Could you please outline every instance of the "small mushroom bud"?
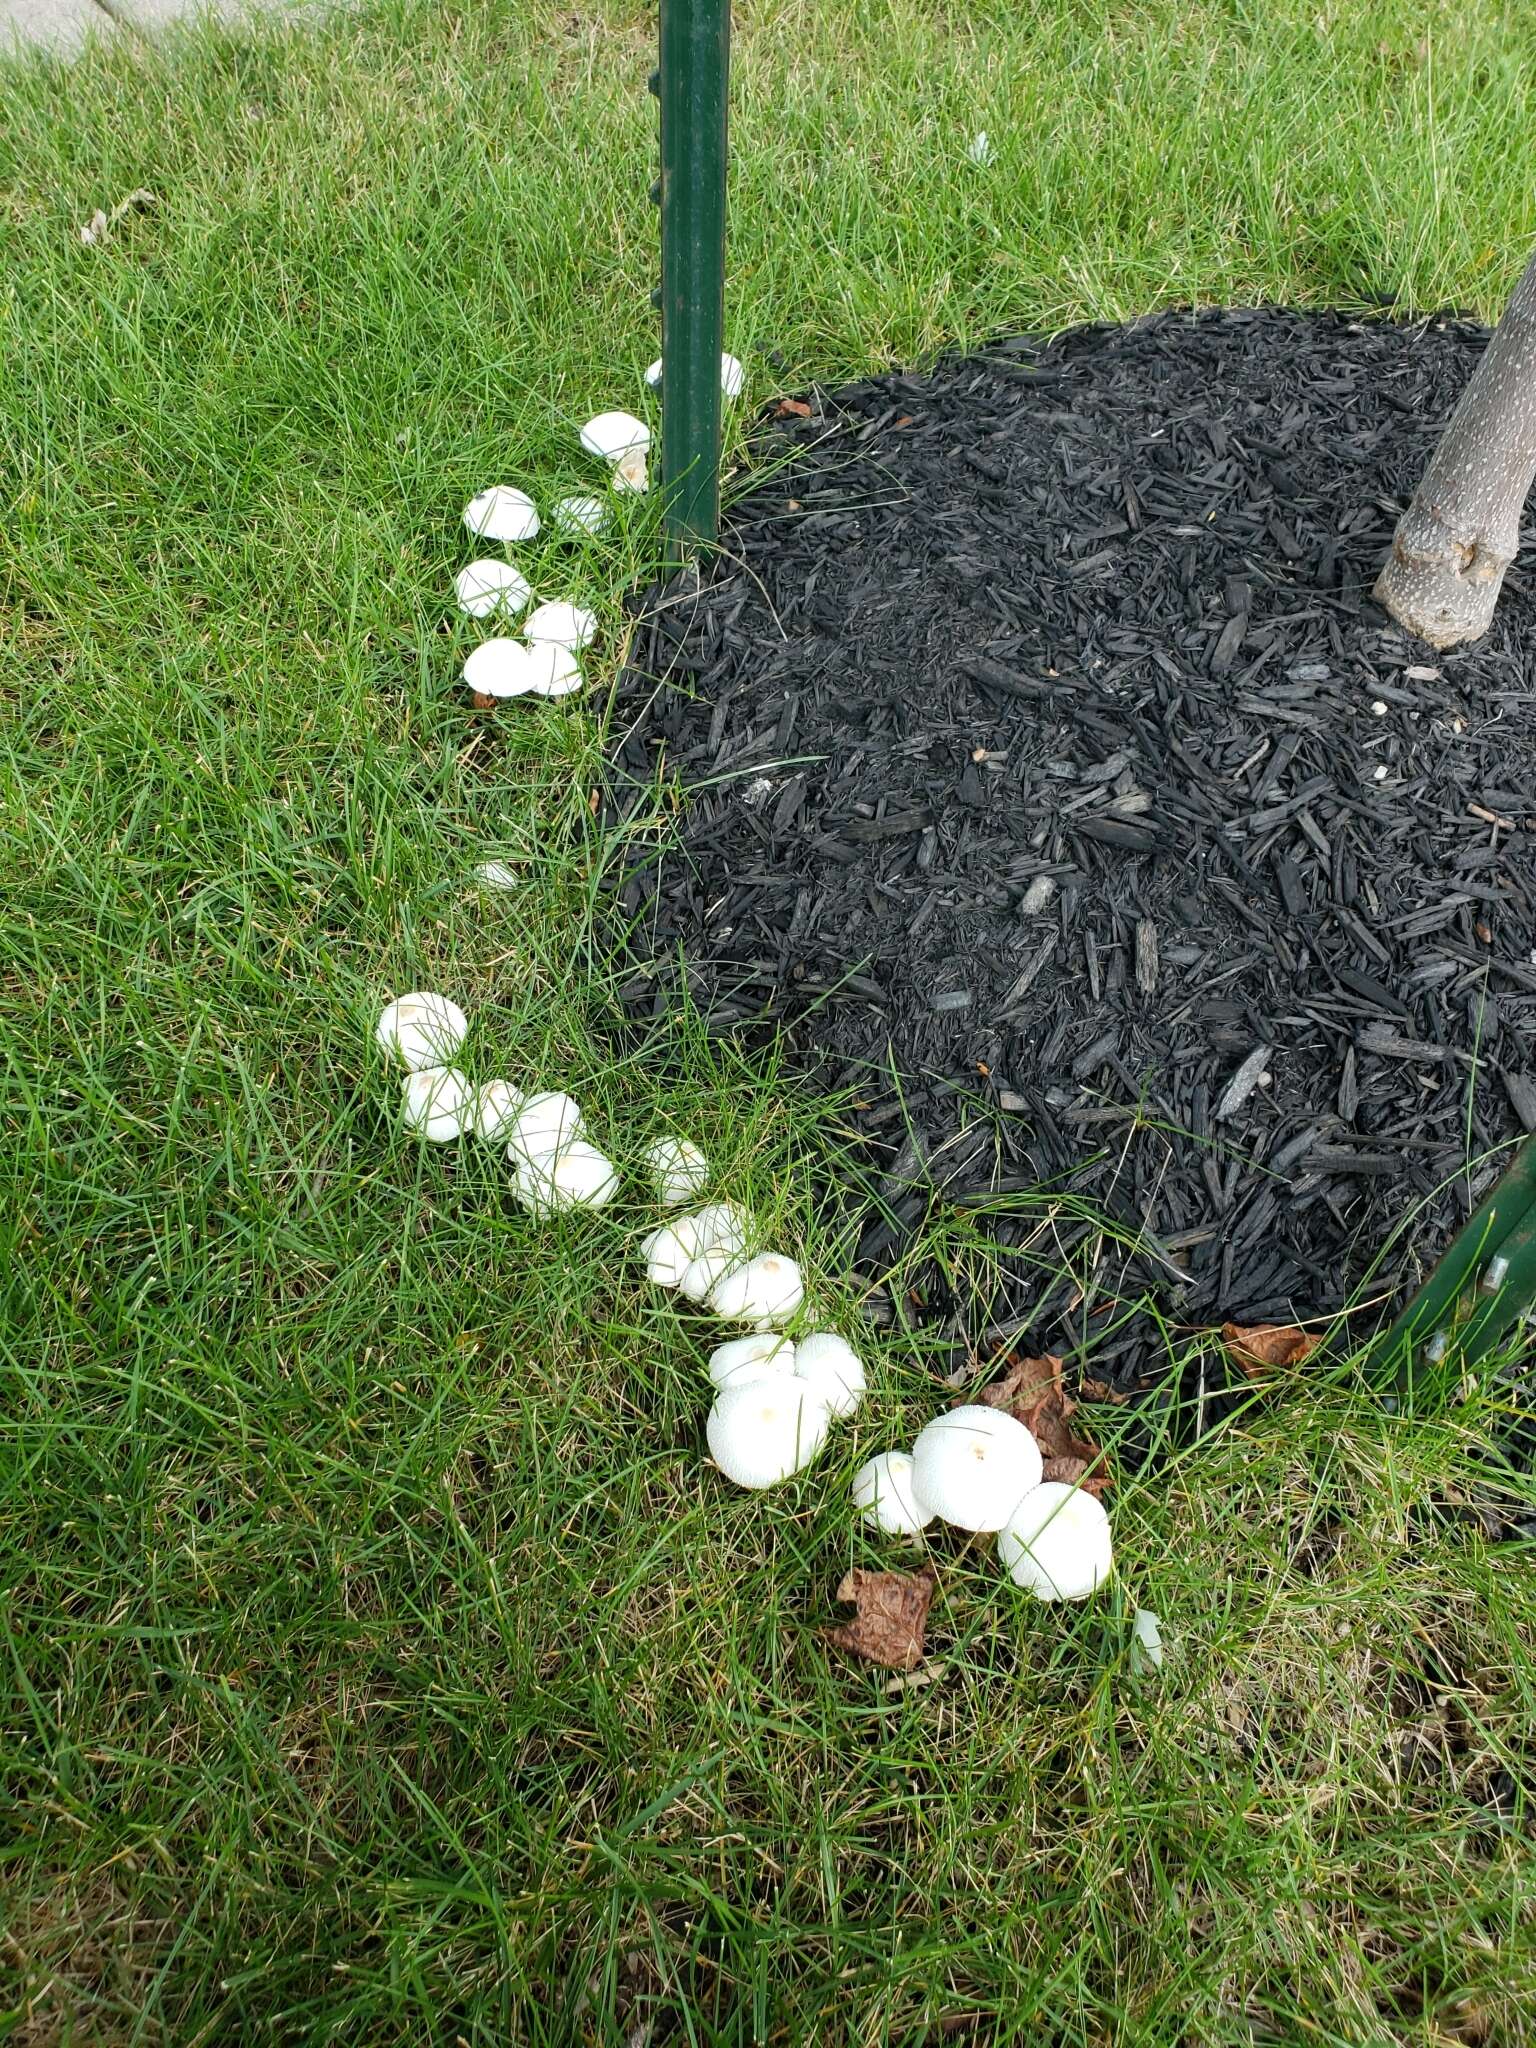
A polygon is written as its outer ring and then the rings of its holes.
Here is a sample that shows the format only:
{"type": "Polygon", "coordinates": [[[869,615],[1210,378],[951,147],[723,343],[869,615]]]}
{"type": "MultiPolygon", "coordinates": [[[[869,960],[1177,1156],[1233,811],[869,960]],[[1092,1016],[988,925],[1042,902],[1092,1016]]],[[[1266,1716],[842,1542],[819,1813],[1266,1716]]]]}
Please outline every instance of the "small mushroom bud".
{"type": "Polygon", "coordinates": [[[775,1332],[764,1332],[730,1341],[716,1348],[709,1356],[707,1367],[710,1380],[719,1389],[741,1384],[750,1384],[753,1380],[795,1373],[796,1348],[791,1341],[775,1332]]]}
{"type": "Polygon", "coordinates": [[[568,538],[578,538],[599,533],[605,528],[610,515],[610,508],[602,498],[582,494],[572,494],[559,498],[552,508],[552,522],[558,532],[568,538]]]}
{"type": "Polygon", "coordinates": [[[815,1332],[803,1339],[796,1345],[794,1369],[826,1403],[834,1418],[847,1418],[857,1410],[867,1385],[865,1369],[857,1355],[842,1337],[830,1332],[815,1332]]]}
{"type": "Polygon", "coordinates": [[[647,1147],[644,1156],[654,1181],[659,1199],[665,1207],[677,1206],[704,1190],[709,1177],[708,1162],[702,1150],[690,1141],[674,1138],[661,1138],[647,1147]]]}
{"type": "Polygon", "coordinates": [[[511,1132],[508,1155],[513,1164],[536,1163],[551,1157],[584,1135],[585,1127],[580,1107],[570,1096],[558,1091],[546,1091],[526,1097],[518,1113],[511,1132]]]}
{"type": "Polygon", "coordinates": [[[649,427],[631,415],[621,412],[611,412],[595,416],[581,429],[581,444],[586,451],[614,465],[614,488],[642,492],[647,488],[646,458],[651,438],[649,427]]]}
{"type": "Polygon", "coordinates": [[[1023,1500],[1002,1529],[998,1541],[998,1556],[1017,1584],[1043,1601],[1085,1599],[1110,1578],[1113,1567],[1111,1531],[1108,1516],[1098,1498],[1076,1487],[1053,1481],[1040,1484],[1023,1500]]]}
{"type": "Polygon", "coordinates": [[[478,1136],[487,1143],[506,1142],[510,1137],[526,1100],[525,1093],[504,1080],[496,1079],[481,1085],[475,1093],[474,1127],[478,1136]]]}
{"type": "Polygon", "coordinates": [[[781,1328],[800,1308],[804,1292],[800,1269],[794,1260],[780,1254],[768,1253],[731,1268],[717,1279],[707,1298],[709,1309],[724,1320],[743,1321],[758,1329],[781,1328]]]}
{"type": "Polygon", "coordinates": [[[913,1449],[913,1481],[917,1497],[945,1521],[972,1532],[1000,1530],[1027,1494],[1040,1485],[1043,1463],[1034,1438],[1023,1424],[999,1409],[973,1403],[949,1410],[929,1423],[919,1435],[913,1449]]]}
{"type": "Polygon", "coordinates": [[[423,1068],[407,1074],[402,1084],[402,1117],[408,1129],[429,1142],[445,1143],[459,1138],[472,1123],[474,1111],[473,1091],[465,1075],[455,1068],[423,1068]]]}
{"type": "Polygon", "coordinates": [[[447,997],[432,991],[417,991],[401,996],[385,1007],[375,1028],[375,1039],[380,1049],[410,1071],[443,1066],[459,1049],[468,1033],[468,1021],[464,1011],[447,997]]]}
{"type": "Polygon", "coordinates": [[[913,1461],[909,1454],[898,1451],[881,1454],[867,1461],[853,1477],[853,1498],[866,1525],[888,1535],[917,1536],[934,1520],[933,1511],[920,1501],[913,1488],[913,1461]]]}
{"type": "Polygon", "coordinates": [[[744,1262],[741,1253],[726,1245],[711,1242],[705,1246],[686,1267],[678,1283],[679,1291],[690,1301],[699,1305],[704,1304],[720,1281],[741,1268],[744,1262]]]}
{"type": "Polygon", "coordinates": [[[830,1416],[808,1387],[788,1376],[777,1376],[722,1391],[709,1414],[706,1433],[711,1455],[725,1476],[742,1487],[757,1489],[774,1484],[807,1466],[822,1448],[830,1427],[830,1416]]]}
{"type": "Polygon", "coordinates": [[[471,533],[479,537],[508,542],[526,541],[536,537],[540,528],[538,513],[531,498],[522,490],[498,484],[475,496],[464,509],[464,523],[471,533]]]}

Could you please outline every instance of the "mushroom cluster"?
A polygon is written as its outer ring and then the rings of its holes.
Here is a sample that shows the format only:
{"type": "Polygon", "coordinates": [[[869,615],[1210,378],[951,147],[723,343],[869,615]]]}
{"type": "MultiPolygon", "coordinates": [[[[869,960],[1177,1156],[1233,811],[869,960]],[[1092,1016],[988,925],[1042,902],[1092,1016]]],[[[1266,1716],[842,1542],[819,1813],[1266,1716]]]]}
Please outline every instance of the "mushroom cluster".
{"type": "MultiPolygon", "coordinates": [[[[676,1291],[720,1320],[745,1324],[750,1334],[723,1342],[708,1355],[707,1374],[716,1394],[705,1427],[711,1455],[726,1478],[751,1490],[770,1486],[806,1468],[821,1451],[834,1421],[854,1414],[866,1389],[866,1369],[850,1345],[834,1332],[814,1331],[793,1341],[785,1332],[803,1307],[805,1291],[799,1264],[783,1253],[756,1249],[759,1240],[751,1219],[739,1206],[721,1201],[677,1217],[652,1232],[641,1247],[650,1281],[676,1291]]],[[[657,1148],[651,1154],[660,1187],[691,1193],[678,1169],[679,1155],[657,1148]]]]}
{"type": "Polygon", "coordinates": [[[866,1526],[880,1533],[917,1540],[936,1518],[968,1532],[997,1533],[999,1559],[1018,1585],[1044,1601],[1085,1599],[1110,1578],[1113,1564],[1110,1524],[1100,1499],[1081,1487],[1044,1479],[1041,1451],[1029,1429],[1012,1415],[984,1404],[965,1404],[942,1413],[920,1432],[911,1452],[886,1452],[868,1460],[855,1475],[852,1496],[866,1526]]]}

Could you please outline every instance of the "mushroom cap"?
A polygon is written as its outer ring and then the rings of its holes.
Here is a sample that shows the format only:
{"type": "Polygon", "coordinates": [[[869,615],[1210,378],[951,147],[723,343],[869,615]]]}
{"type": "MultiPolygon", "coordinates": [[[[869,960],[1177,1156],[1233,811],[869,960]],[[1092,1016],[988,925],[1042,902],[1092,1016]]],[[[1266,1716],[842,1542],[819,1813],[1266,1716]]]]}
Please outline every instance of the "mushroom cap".
{"type": "Polygon", "coordinates": [[[764,1332],[729,1341],[712,1351],[707,1362],[709,1379],[719,1389],[756,1380],[795,1373],[796,1348],[790,1340],[774,1332],[764,1332]]]}
{"type": "Polygon", "coordinates": [[[507,542],[530,540],[540,531],[539,516],[532,500],[525,492],[511,486],[497,485],[477,494],[464,509],[464,524],[476,536],[507,542]]]}
{"type": "Polygon", "coordinates": [[[834,1418],[844,1418],[853,1414],[859,1405],[867,1385],[865,1368],[851,1346],[838,1334],[827,1332],[814,1332],[796,1345],[794,1372],[809,1384],[827,1404],[834,1418]]]}
{"type": "Polygon", "coordinates": [[[428,1067],[409,1072],[402,1083],[402,1117],[408,1129],[428,1142],[445,1143],[459,1138],[474,1121],[474,1092],[464,1073],[451,1067],[428,1067]]]}
{"type": "Polygon", "coordinates": [[[1000,1530],[1024,1498],[1041,1483],[1042,1459],[1034,1438],[1023,1424],[999,1409],[971,1403],[940,1414],[921,1431],[913,1447],[913,1480],[917,1497],[945,1521],[972,1532],[1000,1530]]]}
{"type": "Polygon", "coordinates": [[[537,606],[524,621],[524,638],[529,644],[550,643],[574,652],[587,645],[595,634],[597,627],[596,615],[592,610],[564,601],[548,601],[537,606]]]}
{"type": "Polygon", "coordinates": [[[518,1163],[514,1176],[515,1190],[529,1208],[539,1215],[576,1207],[599,1208],[615,1194],[619,1184],[616,1168],[598,1149],[578,1137],[557,1152],[518,1163]]]}
{"type": "Polygon", "coordinates": [[[597,414],[583,426],[580,433],[581,445],[590,454],[615,464],[629,453],[648,449],[651,441],[650,429],[641,421],[622,410],[597,414]]]}
{"type": "Polygon", "coordinates": [[[605,499],[585,494],[570,494],[557,499],[551,510],[552,523],[558,532],[569,537],[580,537],[601,532],[608,523],[610,508],[605,499]]]}
{"type": "Polygon", "coordinates": [[[886,1535],[916,1536],[934,1519],[933,1511],[917,1497],[913,1483],[913,1459],[907,1452],[893,1451],[869,1459],[855,1474],[852,1487],[854,1501],[866,1525],[886,1535]]]}
{"type": "Polygon", "coordinates": [[[718,1277],[707,1298],[711,1311],[722,1319],[745,1321],[758,1330],[779,1328],[797,1312],[804,1298],[802,1277],[797,1263],[787,1256],[770,1252],[729,1268],[718,1277]]]}
{"type": "Polygon", "coordinates": [[[514,1166],[521,1162],[536,1163],[552,1156],[584,1136],[585,1126],[581,1110],[572,1097],[559,1091],[545,1091],[526,1096],[511,1132],[508,1152],[514,1166]]]}
{"type": "Polygon", "coordinates": [[[777,1375],[721,1391],[709,1415],[706,1430],[710,1453],[725,1476],[740,1486],[753,1489],[767,1487],[806,1467],[823,1447],[832,1419],[809,1387],[787,1375],[777,1375]]]}
{"type": "Polygon", "coordinates": [[[744,1263],[741,1253],[726,1244],[706,1243],[686,1267],[678,1282],[679,1291],[690,1301],[700,1305],[704,1304],[720,1281],[741,1268],[744,1263]]]}
{"type": "Polygon", "coordinates": [[[682,1203],[704,1190],[709,1176],[708,1162],[701,1148],[687,1139],[664,1137],[647,1146],[644,1155],[660,1200],[664,1206],[671,1207],[682,1203]]]}
{"type": "Polygon", "coordinates": [[[475,619],[498,614],[514,617],[529,601],[532,592],[527,581],[512,564],[492,559],[474,561],[458,572],[455,579],[456,596],[460,610],[475,619]]]}
{"type": "Polygon", "coordinates": [[[503,1079],[494,1079],[481,1085],[475,1092],[474,1113],[474,1128],[479,1138],[489,1143],[504,1142],[509,1138],[526,1100],[524,1092],[503,1079]]]}
{"type": "Polygon", "coordinates": [[[583,678],[576,655],[571,649],[548,641],[535,643],[526,650],[535,679],[530,687],[533,694],[548,698],[559,698],[582,687],[583,678]]]}
{"type": "MultiPolygon", "coordinates": [[[[714,1247],[715,1210],[707,1210],[677,1217],[651,1233],[643,1242],[640,1251],[647,1262],[648,1276],[656,1285],[680,1287],[687,1269],[703,1252],[714,1247]]],[[[708,1290],[707,1285],[697,1297],[700,1301],[708,1290]]],[[[729,1205],[713,1205],[717,1209],[729,1205]]]]}
{"type": "Polygon", "coordinates": [[[678,1222],[689,1221],[695,1233],[697,1252],[715,1248],[724,1249],[742,1257],[747,1256],[753,1236],[753,1228],[750,1217],[739,1205],[728,1202],[717,1202],[702,1206],[688,1218],[678,1222]]]}
{"type": "Polygon", "coordinates": [[[539,689],[542,670],[532,651],[520,641],[509,637],[492,637],[474,648],[464,662],[462,676],[464,683],[479,695],[505,699],[539,689]]]}
{"type": "Polygon", "coordinates": [[[385,1007],[375,1026],[375,1040],[380,1049],[408,1070],[417,1071],[442,1066],[459,1049],[468,1033],[468,1020],[463,1010],[446,996],[430,991],[416,991],[400,996],[385,1007]]]}
{"type": "Polygon", "coordinates": [[[1044,1601],[1085,1599],[1110,1578],[1113,1566],[1110,1520],[1098,1497],[1062,1482],[1044,1482],[1032,1491],[1003,1526],[998,1543],[999,1557],[1017,1584],[1044,1601]]]}
{"type": "Polygon", "coordinates": [[[474,872],[476,880],[485,888],[495,891],[511,891],[521,886],[521,879],[515,869],[500,860],[490,859],[478,864],[474,872]]]}

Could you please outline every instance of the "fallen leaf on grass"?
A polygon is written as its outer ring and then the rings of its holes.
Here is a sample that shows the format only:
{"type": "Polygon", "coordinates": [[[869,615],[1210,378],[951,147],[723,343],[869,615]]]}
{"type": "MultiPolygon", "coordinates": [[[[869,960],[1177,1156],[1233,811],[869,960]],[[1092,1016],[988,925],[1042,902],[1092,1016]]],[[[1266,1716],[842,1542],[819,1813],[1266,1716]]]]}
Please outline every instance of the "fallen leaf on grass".
{"type": "Polygon", "coordinates": [[[108,214],[100,209],[95,211],[88,222],[79,229],[80,239],[85,245],[95,245],[103,242],[129,212],[139,208],[158,204],[158,195],[146,188],[136,188],[117,203],[108,214]]]}
{"type": "Polygon", "coordinates": [[[854,1620],[825,1631],[828,1641],[873,1664],[900,1671],[912,1671],[922,1659],[927,1617],[936,1587],[937,1573],[931,1563],[911,1574],[869,1571],[858,1567],[851,1569],[837,1586],[836,1599],[855,1605],[854,1620]]]}
{"type": "Polygon", "coordinates": [[[792,417],[805,419],[811,417],[812,409],[809,404],[801,400],[785,397],[780,400],[775,409],[775,416],[782,418],[792,417]]]}
{"type": "Polygon", "coordinates": [[[479,692],[472,692],[472,701],[475,708],[481,710],[494,710],[499,700],[496,697],[479,692]]]}
{"type": "Polygon", "coordinates": [[[1231,1358],[1251,1380],[1261,1378],[1270,1370],[1297,1364],[1306,1359],[1323,1341],[1321,1336],[1293,1326],[1268,1325],[1242,1326],[1228,1321],[1222,1325],[1221,1335],[1231,1358]]]}
{"type": "Polygon", "coordinates": [[[1077,1403],[1067,1395],[1063,1382],[1063,1363],[1059,1357],[1048,1355],[1041,1357],[1011,1358],[1003,1377],[973,1397],[980,1403],[1003,1410],[1028,1427],[1040,1448],[1046,1479],[1082,1486],[1082,1490],[1100,1496],[1112,1483],[1101,1446],[1071,1429],[1070,1419],[1077,1411],[1077,1403]]]}
{"type": "Polygon", "coordinates": [[[1108,1382],[1092,1377],[1083,1377],[1080,1382],[1080,1390],[1085,1400],[1104,1402],[1119,1405],[1125,1403],[1128,1398],[1126,1393],[1116,1388],[1108,1382]]]}

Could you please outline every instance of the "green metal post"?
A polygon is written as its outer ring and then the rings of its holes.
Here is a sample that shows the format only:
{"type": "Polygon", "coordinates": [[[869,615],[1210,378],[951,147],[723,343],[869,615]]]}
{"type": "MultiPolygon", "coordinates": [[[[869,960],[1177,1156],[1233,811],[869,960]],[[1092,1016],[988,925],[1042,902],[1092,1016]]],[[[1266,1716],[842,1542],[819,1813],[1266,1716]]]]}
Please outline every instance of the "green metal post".
{"type": "Polygon", "coordinates": [[[726,197],[729,0],[660,0],[660,65],[656,81],[661,113],[662,435],[661,478],[667,532],[675,558],[712,544],[718,537],[726,197]]]}

